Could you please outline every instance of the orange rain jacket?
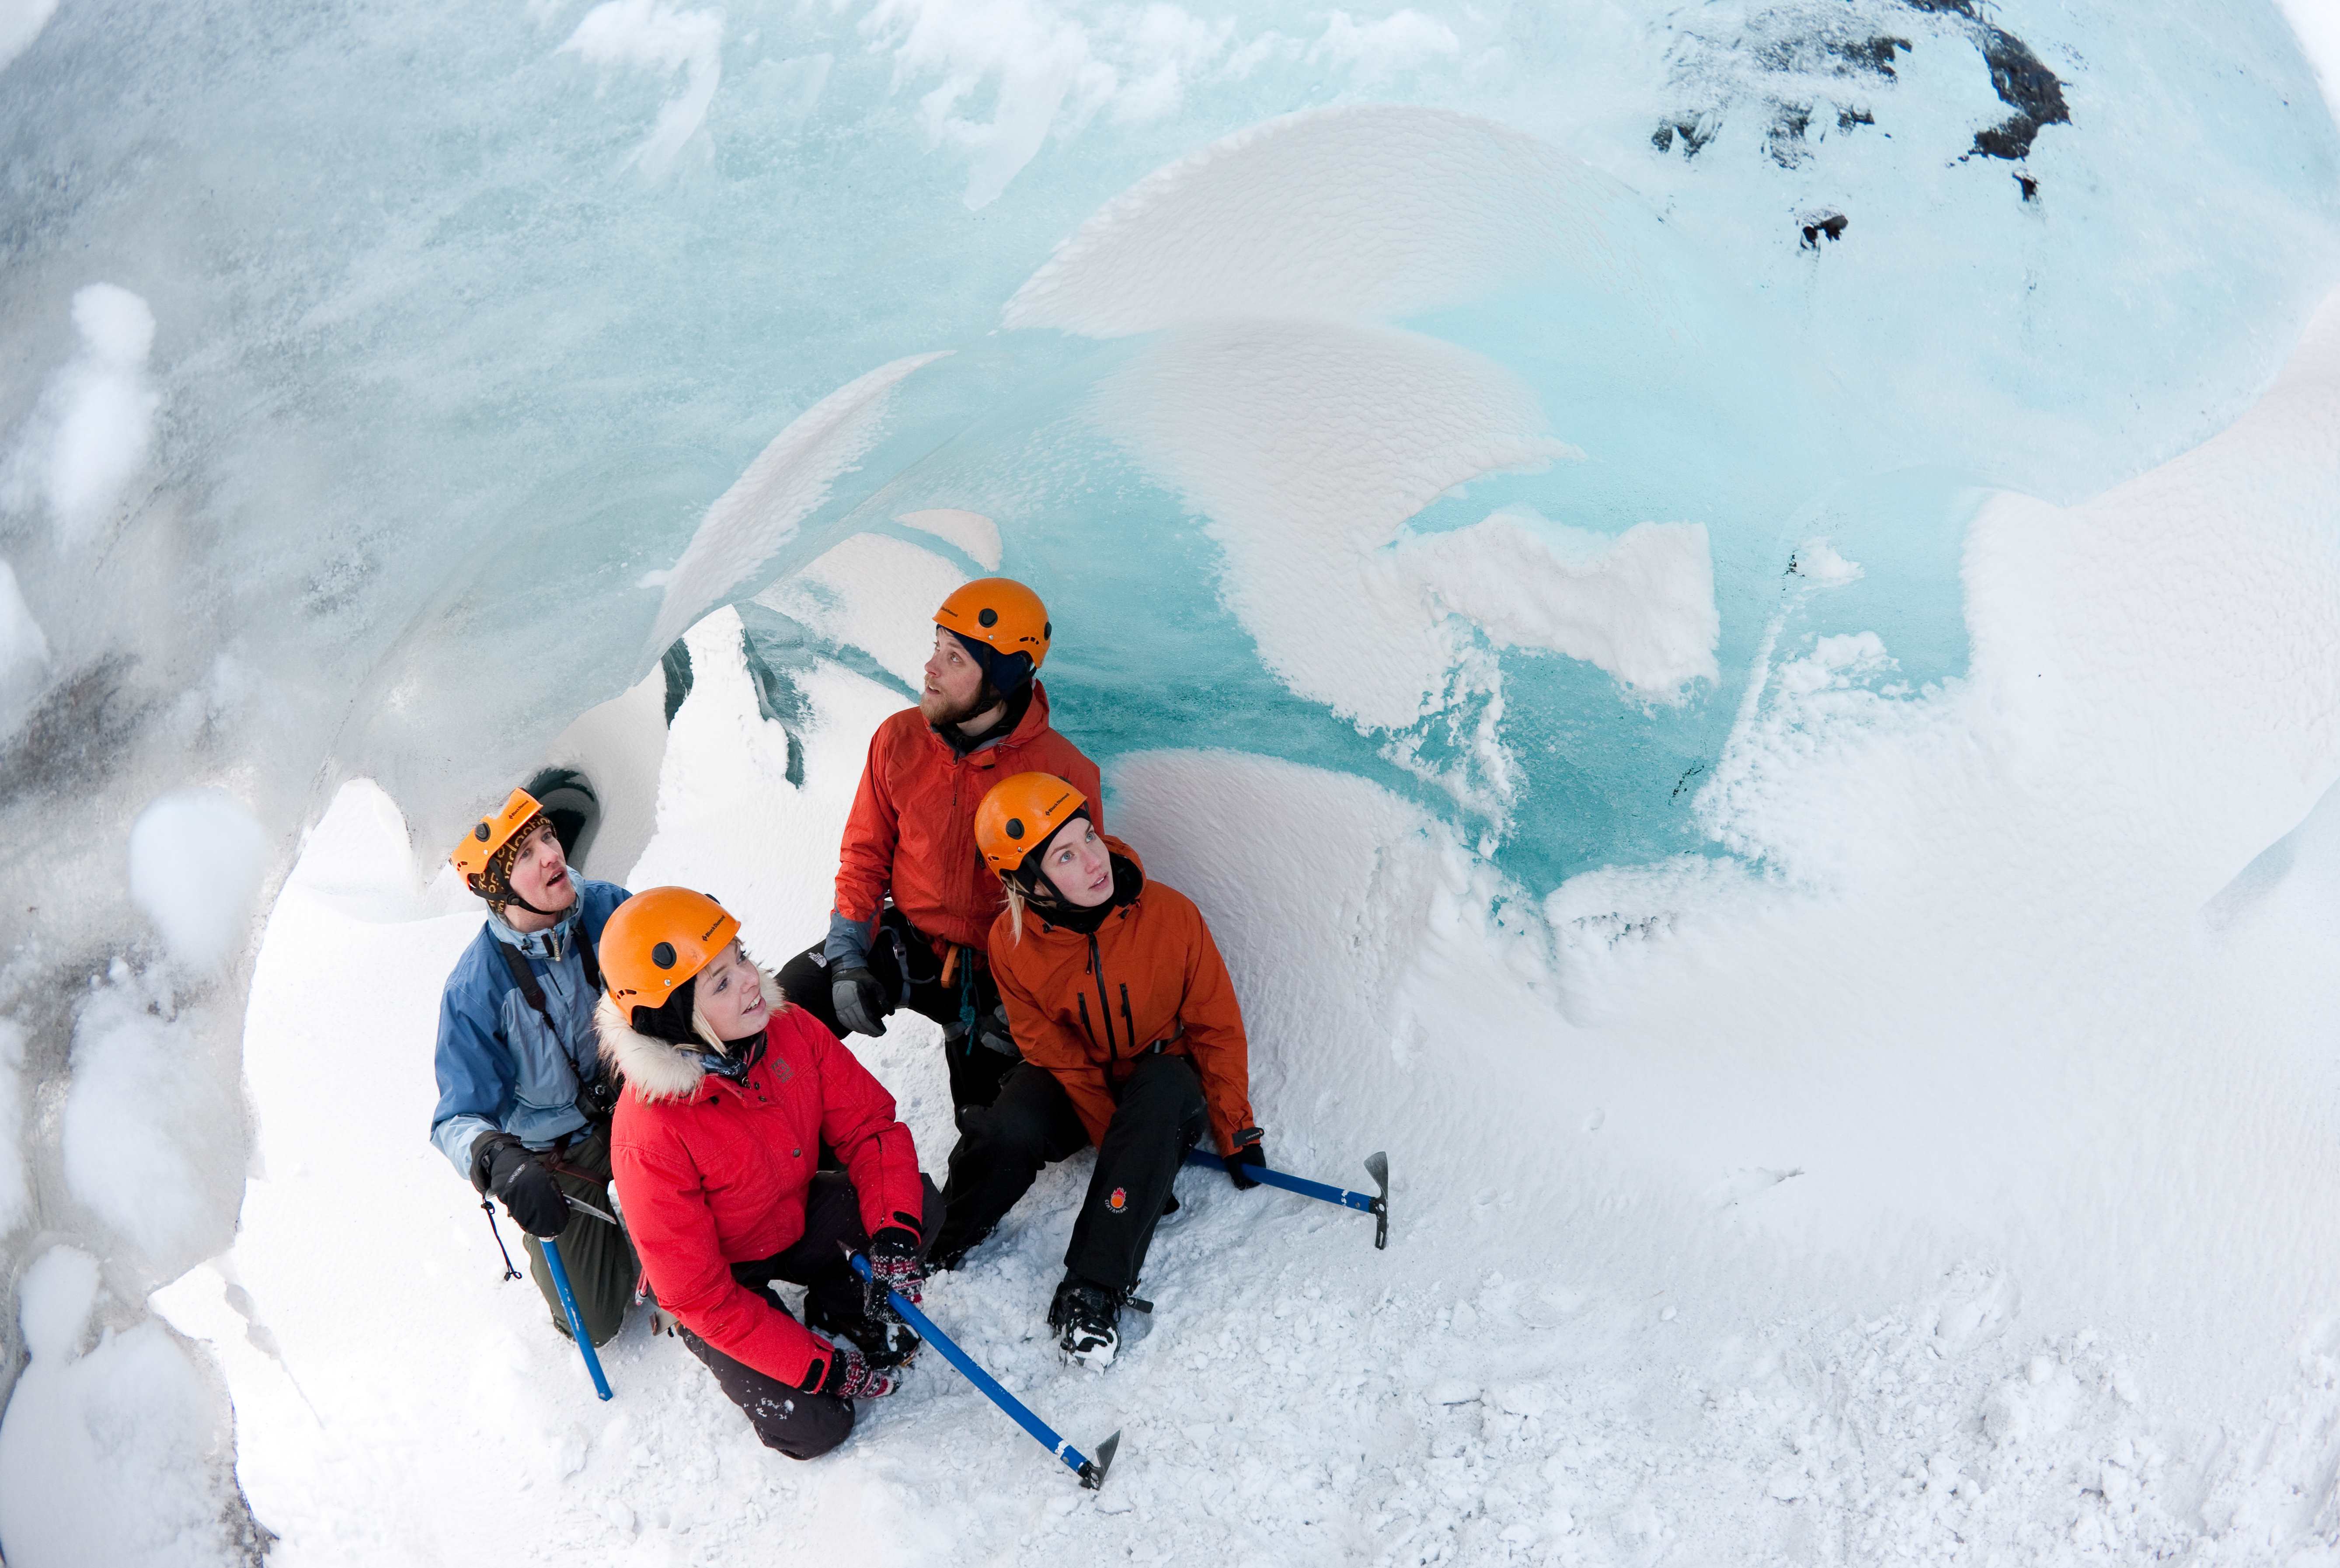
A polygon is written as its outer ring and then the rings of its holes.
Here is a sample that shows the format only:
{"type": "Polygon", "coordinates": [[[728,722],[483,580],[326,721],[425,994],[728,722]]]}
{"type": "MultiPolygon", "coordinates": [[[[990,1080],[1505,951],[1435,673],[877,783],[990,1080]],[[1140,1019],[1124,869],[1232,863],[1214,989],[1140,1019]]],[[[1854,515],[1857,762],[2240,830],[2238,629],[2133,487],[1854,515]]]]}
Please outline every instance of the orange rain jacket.
{"type": "Polygon", "coordinates": [[[1101,782],[1097,766],[1050,726],[1046,690],[1036,680],[1028,710],[1006,739],[957,757],[913,707],[883,721],[870,741],[865,769],[843,833],[834,911],[866,926],[876,919],[887,892],[910,923],[937,945],[982,948],[987,933],[1004,902],[996,878],[982,864],[972,829],[977,807],[994,783],[1017,773],[1036,770],[1062,777],[1087,796],[1092,820],[1101,824],[1101,782]]]}
{"type": "Polygon", "coordinates": [[[1056,928],[1027,907],[1020,941],[1004,910],[991,926],[988,958],[1023,1058],[1051,1072],[1066,1091],[1094,1145],[1101,1145],[1122,1085],[1137,1058],[1155,1048],[1191,1059],[1205,1092],[1213,1133],[1222,1155],[1235,1151],[1234,1135],[1254,1127],[1248,1096],[1247,1039],[1232,982],[1198,908],[1185,896],[1158,881],[1145,881],[1135,852],[1108,836],[1108,849],[1139,871],[1139,893],[1107,917],[1094,936],[1056,928]]]}

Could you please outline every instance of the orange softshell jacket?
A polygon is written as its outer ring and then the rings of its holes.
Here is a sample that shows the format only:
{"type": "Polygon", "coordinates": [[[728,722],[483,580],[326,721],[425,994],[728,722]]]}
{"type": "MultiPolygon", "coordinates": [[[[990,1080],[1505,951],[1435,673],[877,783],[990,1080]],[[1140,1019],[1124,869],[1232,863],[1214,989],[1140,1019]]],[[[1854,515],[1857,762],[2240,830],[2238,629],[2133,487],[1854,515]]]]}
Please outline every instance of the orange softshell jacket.
{"type": "Polygon", "coordinates": [[[972,825],[977,807],[994,783],[1022,771],[1043,771],[1061,777],[1086,794],[1093,820],[1102,824],[1099,769],[1076,747],[1051,728],[1046,690],[1036,680],[1028,710],[1006,739],[958,757],[913,707],[888,717],[875,732],[844,833],[836,883],[836,913],[866,925],[876,918],[887,893],[916,928],[941,945],[980,948],[1003,900],[996,878],[985,868],[977,851],[972,825]]]}
{"type": "MultiPolygon", "coordinates": [[[[1234,1152],[1234,1134],[1254,1126],[1248,1095],[1247,1040],[1228,971],[1194,901],[1159,881],[1145,881],[1136,897],[1110,914],[1093,937],[1051,926],[1027,908],[1019,941],[1005,911],[990,928],[989,961],[1023,1057],[1052,1073],[1069,1095],[1093,1144],[1101,1144],[1119,1091],[1137,1058],[1155,1049],[1191,1059],[1205,1091],[1213,1134],[1222,1155],[1234,1152]]],[[[1136,856],[1117,839],[1106,839],[1112,853],[1137,867],[1136,856]]]]}

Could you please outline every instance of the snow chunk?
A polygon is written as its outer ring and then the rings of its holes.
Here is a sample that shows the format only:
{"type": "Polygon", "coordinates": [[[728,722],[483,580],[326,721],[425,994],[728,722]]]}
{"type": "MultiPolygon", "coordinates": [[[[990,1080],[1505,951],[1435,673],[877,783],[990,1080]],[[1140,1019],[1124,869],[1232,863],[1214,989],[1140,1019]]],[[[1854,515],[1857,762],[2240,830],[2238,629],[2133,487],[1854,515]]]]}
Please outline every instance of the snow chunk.
{"type": "Polygon", "coordinates": [[[630,159],[653,179],[664,176],[687,142],[700,129],[720,82],[723,15],[720,10],[683,10],[652,0],[606,0],[587,14],[560,50],[604,66],[630,65],[650,68],[670,78],[679,67],[687,74],[684,92],[662,106],[650,136],[636,151],[630,159]]]}
{"type": "Polygon", "coordinates": [[[897,384],[920,367],[946,356],[939,352],[903,357],[869,372],[830,394],[791,422],[710,507],[671,571],[646,650],[654,658],[704,613],[747,581],[795,534],[804,519],[828,500],[831,485],[874,446],[897,384]]]}
{"type": "Polygon", "coordinates": [[[1003,557],[1003,547],[997,526],[991,519],[976,512],[956,509],[928,509],[899,514],[894,521],[937,536],[958,547],[987,571],[997,571],[1003,557]]]}
{"type": "MultiPolygon", "coordinates": [[[[1238,316],[1386,321],[1476,298],[1553,257],[1608,278],[1614,272],[1601,209],[1613,197],[1607,182],[1576,159],[1505,125],[1440,109],[1366,104],[1294,114],[1243,131],[1151,174],[1093,215],[1021,288],[1002,313],[1008,328],[1049,327],[1105,338],[1238,316]]],[[[1385,22],[1326,38],[1318,47],[1345,54],[1367,69],[1394,69],[1402,50],[1403,12],[1385,22]]]]}
{"type": "Polygon", "coordinates": [[[1841,556],[1826,538],[1816,538],[1807,541],[1798,549],[1790,561],[1790,571],[1819,586],[1828,587],[1841,586],[1859,580],[1865,574],[1861,567],[1841,556]]]}
{"type": "Polygon", "coordinates": [[[62,546],[76,545],[110,515],[147,457],[161,397],[148,387],[145,372],[155,330],[154,314],[140,295],[103,282],[84,287],[74,294],[71,315],[82,339],[82,351],[50,380],[0,486],[0,503],[14,511],[26,510],[36,497],[46,501],[62,546]]]}
{"type": "Polygon", "coordinates": [[[72,1245],[52,1246],[27,1269],[19,1285],[19,1320],[27,1353],[36,1361],[70,1362],[80,1354],[82,1335],[101,1287],[101,1271],[96,1258],[72,1245]]]}
{"type": "Polygon", "coordinates": [[[24,1120],[22,1074],[25,1057],[25,1030],[12,1020],[0,1017],[0,1237],[11,1233],[31,1216],[31,1198],[24,1150],[21,1141],[24,1120]]]}
{"type": "Polygon", "coordinates": [[[12,734],[21,724],[45,680],[51,652],[46,639],[23,597],[12,565],[0,560],[0,739],[12,734]]]}
{"type": "Polygon", "coordinates": [[[166,1018],[138,982],[126,975],[92,995],[74,1026],[71,1081],[62,1116],[63,1164],[70,1190],[165,1275],[175,1275],[224,1244],[231,1237],[244,1176],[240,1107],[232,1067],[218,1063],[196,1027],[202,1016],[189,1010],[166,1018]]]}
{"type": "Polygon", "coordinates": [[[253,900],[266,868],[267,838],[259,823],[241,802],[215,789],[190,789],[168,792],[151,802],[134,823],[129,839],[129,881],[133,899],[163,935],[175,960],[192,969],[213,973],[223,968],[242,945],[253,900]]]}
{"type": "Polygon", "coordinates": [[[756,601],[800,621],[825,638],[867,650],[885,669],[916,690],[934,641],[934,608],[968,579],[947,561],[934,552],[886,535],[866,533],[848,537],[803,571],[758,595],[756,601]]]}
{"type": "Polygon", "coordinates": [[[6,0],[0,7],[0,69],[4,69],[27,49],[44,29],[56,9],[57,0],[6,0]]]}
{"type": "MultiPolygon", "coordinates": [[[[223,1568],[254,1559],[234,1537],[228,1410],[162,1324],[150,1320],[120,1335],[109,1335],[79,1358],[35,1352],[14,1392],[0,1426],[0,1530],[12,1568],[63,1568],[101,1563],[109,1568],[223,1568]]],[[[37,1315],[53,1350],[85,1319],[95,1280],[94,1262],[62,1247],[43,1257],[42,1265],[67,1252],[73,1257],[45,1277],[26,1276],[28,1304],[37,1285],[44,1300],[37,1315]]]]}
{"type": "Polygon", "coordinates": [[[1427,600],[1472,620],[1501,645],[1545,650],[1593,663],[1644,699],[1679,703],[1691,681],[1720,680],[1715,654],[1720,630],[1708,532],[1702,524],[1642,522],[1613,540],[1551,524],[1522,507],[1502,511],[1469,528],[1402,541],[1395,552],[1403,572],[1419,574],[1427,600]]]}

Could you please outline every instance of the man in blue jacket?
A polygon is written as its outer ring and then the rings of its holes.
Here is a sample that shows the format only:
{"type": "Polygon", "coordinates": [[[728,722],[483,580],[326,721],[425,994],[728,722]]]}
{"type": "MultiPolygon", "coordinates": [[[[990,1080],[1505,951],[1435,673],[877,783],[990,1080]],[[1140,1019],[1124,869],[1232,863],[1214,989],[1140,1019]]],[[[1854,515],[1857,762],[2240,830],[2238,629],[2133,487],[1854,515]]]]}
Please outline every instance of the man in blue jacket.
{"type": "Polygon", "coordinates": [[[600,1066],[593,1017],[602,986],[594,953],[605,921],[630,895],[620,886],[574,877],[550,819],[529,793],[515,789],[501,810],[471,828],[450,858],[490,908],[483,929],[454,966],[443,990],[435,1060],[439,1094],[431,1140],[479,1192],[501,1197],[522,1231],[533,1276],[561,1333],[570,1332],[539,1238],[556,1237],[583,1321],[597,1346],[617,1334],[640,1271],[629,1241],[614,1223],[570,1204],[571,1197],[608,1213],[609,1117],[616,1097],[600,1066]]]}

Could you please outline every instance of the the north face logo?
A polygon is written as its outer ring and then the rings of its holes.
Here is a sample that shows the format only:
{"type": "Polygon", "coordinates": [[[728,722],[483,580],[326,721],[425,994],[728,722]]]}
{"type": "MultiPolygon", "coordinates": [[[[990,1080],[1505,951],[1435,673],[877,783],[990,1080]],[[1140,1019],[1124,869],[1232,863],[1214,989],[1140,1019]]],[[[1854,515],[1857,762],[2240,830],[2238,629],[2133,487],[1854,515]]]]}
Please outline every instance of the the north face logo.
{"type": "Polygon", "coordinates": [[[1117,1214],[1125,1211],[1127,1200],[1125,1189],[1115,1187],[1106,1199],[1109,1209],[1117,1214]]]}

